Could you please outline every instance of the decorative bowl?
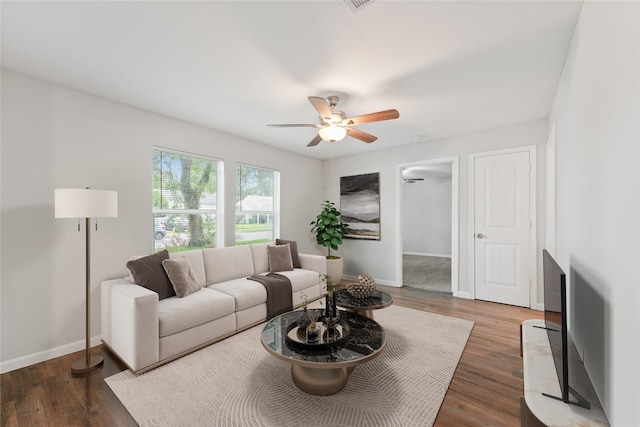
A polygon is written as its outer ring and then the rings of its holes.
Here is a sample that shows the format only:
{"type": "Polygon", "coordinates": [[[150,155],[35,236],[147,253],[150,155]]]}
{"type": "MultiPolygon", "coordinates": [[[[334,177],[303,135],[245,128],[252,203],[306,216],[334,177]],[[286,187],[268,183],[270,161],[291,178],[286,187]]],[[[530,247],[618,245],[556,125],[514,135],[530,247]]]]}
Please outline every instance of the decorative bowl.
{"type": "Polygon", "coordinates": [[[350,283],[346,285],[347,292],[354,298],[368,298],[372,293],[375,289],[376,284],[373,278],[367,275],[358,275],[359,282],[350,283]]]}

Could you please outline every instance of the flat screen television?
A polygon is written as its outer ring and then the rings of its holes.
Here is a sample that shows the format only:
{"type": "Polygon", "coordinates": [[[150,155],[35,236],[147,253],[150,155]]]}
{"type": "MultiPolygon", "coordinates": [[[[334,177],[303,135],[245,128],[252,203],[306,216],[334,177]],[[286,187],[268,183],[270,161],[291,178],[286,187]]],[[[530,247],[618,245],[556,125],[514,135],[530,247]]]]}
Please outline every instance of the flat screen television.
{"type": "Polygon", "coordinates": [[[567,319],[567,302],[566,275],[548,251],[543,249],[543,260],[545,325],[561,390],[561,397],[545,394],[546,396],[559,399],[566,403],[575,404],[589,409],[590,404],[571,387],[569,380],[570,363],[569,350],[574,347],[568,330],[567,319]]]}

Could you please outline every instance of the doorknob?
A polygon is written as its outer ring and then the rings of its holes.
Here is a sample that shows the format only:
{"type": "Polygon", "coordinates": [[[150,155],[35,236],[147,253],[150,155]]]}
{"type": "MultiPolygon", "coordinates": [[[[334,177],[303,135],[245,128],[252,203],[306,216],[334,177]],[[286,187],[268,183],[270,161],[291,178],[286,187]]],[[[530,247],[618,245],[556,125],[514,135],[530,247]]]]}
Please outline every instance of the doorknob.
{"type": "Polygon", "coordinates": [[[479,239],[483,239],[484,237],[485,236],[481,233],[477,233],[479,234],[476,234],[476,237],[479,239]]]}

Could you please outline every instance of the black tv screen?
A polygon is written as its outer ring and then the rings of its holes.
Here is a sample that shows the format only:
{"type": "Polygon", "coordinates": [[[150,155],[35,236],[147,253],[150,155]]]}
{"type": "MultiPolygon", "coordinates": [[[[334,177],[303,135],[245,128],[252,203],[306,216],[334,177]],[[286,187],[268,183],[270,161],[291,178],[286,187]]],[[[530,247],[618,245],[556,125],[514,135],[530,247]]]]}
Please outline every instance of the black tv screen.
{"type": "Polygon", "coordinates": [[[566,275],[546,249],[543,252],[544,295],[545,325],[550,345],[561,390],[561,398],[563,402],[569,403],[568,353],[567,307],[566,290],[566,275]]]}
{"type": "Polygon", "coordinates": [[[564,272],[547,250],[543,250],[544,299],[545,311],[545,325],[561,391],[561,397],[544,394],[547,396],[562,400],[563,402],[577,405],[589,409],[590,403],[571,387],[569,375],[570,368],[569,363],[576,360],[576,349],[568,329],[567,320],[567,293],[566,276],[564,272]]]}

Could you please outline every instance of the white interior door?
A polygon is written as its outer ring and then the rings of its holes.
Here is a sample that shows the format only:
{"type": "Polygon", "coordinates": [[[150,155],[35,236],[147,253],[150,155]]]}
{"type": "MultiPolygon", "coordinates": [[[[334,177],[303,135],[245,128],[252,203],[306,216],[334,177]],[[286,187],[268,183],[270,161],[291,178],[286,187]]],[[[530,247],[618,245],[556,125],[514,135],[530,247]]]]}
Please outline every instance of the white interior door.
{"type": "Polygon", "coordinates": [[[530,177],[532,152],[520,151],[496,154],[480,155],[474,158],[474,262],[476,298],[491,301],[526,307],[530,307],[530,297],[531,277],[530,270],[531,250],[530,243],[532,226],[531,219],[531,194],[533,181],[530,177]]]}

